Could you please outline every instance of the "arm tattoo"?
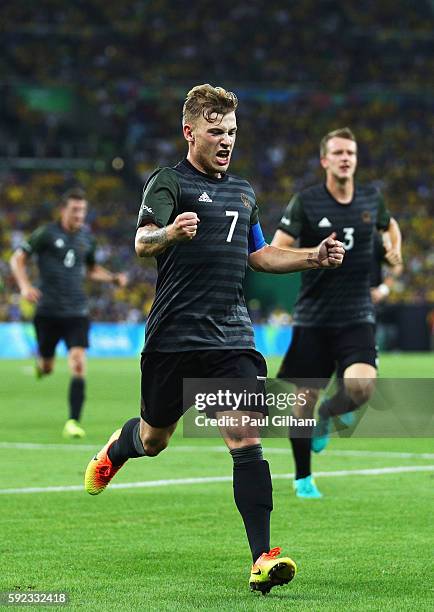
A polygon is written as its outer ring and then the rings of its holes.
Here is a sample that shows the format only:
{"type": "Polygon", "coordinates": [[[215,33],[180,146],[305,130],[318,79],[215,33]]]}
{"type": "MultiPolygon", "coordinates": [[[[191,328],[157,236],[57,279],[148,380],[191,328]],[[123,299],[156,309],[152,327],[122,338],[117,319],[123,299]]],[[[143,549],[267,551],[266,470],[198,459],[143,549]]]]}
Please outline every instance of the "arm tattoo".
{"type": "Polygon", "coordinates": [[[145,234],[141,235],[138,241],[142,244],[153,244],[162,245],[167,242],[167,228],[163,227],[156,230],[152,230],[145,234]]]}
{"type": "Polygon", "coordinates": [[[319,258],[318,253],[313,252],[309,252],[307,255],[307,263],[313,267],[319,267],[319,258]]]}

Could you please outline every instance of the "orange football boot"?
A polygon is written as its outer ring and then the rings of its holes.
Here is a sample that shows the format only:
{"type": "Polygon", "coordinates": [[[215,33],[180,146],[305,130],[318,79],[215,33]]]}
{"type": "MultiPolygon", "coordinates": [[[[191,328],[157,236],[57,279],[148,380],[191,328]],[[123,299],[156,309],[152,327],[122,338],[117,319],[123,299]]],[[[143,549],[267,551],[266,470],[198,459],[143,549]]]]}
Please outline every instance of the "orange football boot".
{"type": "Polygon", "coordinates": [[[252,566],[249,584],[252,591],[258,590],[265,596],[275,586],[280,586],[288,583],[296,576],[296,565],[294,561],[288,557],[279,557],[281,550],[280,546],[272,549],[267,553],[263,553],[252,566]]]}
{"type": "Polygon", "coordinates": [[[119,429],[113,433],[106,444],[93,458],[88,465],[85,474],[85,490],[92,495],[97,495],[104,491],[104,490],[111,480],[124,464],[114,467],[108,456],[108,451],[111,445],[119,438],[122,429],[119,429]]]}

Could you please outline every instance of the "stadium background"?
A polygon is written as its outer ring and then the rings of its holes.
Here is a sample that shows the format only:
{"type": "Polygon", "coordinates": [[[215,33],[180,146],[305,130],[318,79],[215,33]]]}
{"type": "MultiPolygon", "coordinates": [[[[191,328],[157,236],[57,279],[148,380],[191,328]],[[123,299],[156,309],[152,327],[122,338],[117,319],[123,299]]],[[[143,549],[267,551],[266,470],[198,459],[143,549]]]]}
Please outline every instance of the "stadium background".
{"type": "MultiPolygon", "coordinates": [[[[360,153],[358,180],[372,182],[383,190],[390,208],[402,227],[406,271],[383,309],[381,341],[383,349],[428,350],[434,321],[434,237],[432,163],[433,140],[432,31],[433,2],[402,2],[364,0],[356,5],[325,1],[235,3],[140,1],[122,7],[98,0],[70,5],[58,0],[46,0],[37,4],[4,2],[0,9],[5,46],[0,62],[0,322],[30,321],[32,314],[30,305],[21,301],[7,265],[10,255],[25,235],[54,216],[58,195],[72,185],[80,184],[87,190],[91,205],[88,220],[98,239],[97,261],[117,270],[128,270],[130,286],[116,291],[98,284],[89,285],[93,321],[143,323],[152,302],[155,272],[152,262],[138,261],[133,250],[134,227],[143,183],[156,165],[174,165],[186,152],[180,128],[180,109],[186,92],[194,83],[211,82],[235,90],[239,97],[239,133],[231,170],[251,180],[257,193],[263,228],[270,239],[290,194],[321,179],[317,145],[324,132],[348,124],[358,136],[360,153]]],[[[246,285],[249,309],[255,324],[285,325],[297,290],[298,278],[248,274],[246,285]]],[[[33,340],[28,329],[0,326],[4,347],[33,340]]]]}

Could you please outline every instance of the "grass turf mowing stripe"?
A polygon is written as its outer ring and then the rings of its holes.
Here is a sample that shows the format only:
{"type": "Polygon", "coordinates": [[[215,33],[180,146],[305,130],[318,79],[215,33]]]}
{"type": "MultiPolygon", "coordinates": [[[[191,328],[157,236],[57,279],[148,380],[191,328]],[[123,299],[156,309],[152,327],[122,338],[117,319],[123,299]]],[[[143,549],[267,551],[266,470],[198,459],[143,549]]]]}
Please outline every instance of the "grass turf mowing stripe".
{"type": "MultiPolygon", "coordinates": [[[[159,487],[176,485],[207,484],[225,482],[232,482],[232,476],[219,476],[215,477],[184,478],[176,479],[167,479],[151,481],[141,481],[129,483],[111,484],[109,489],[123,489],[159,487]]],[[[425,466],[402,466],[383,468],[376,468],[349,470],[341,470],[329,472],[316,472],[314,476],[323,477],[341,477],[357,475],[373,476],[390,474],[434,471],[434,465],[429,465],[425,466]]],[[[69,486],[33,487],[10,489],[0,489],[0,494],[19,494],[42,493],[84,491],[83,485],[72,485],[69,486]]],[[[276,474],[272,476],[273,480],[293,479],[294,474],[276,474]]]]}
{"type": "MultiPolygon", "coordinates": [[[[325,450],[324,455],[365,457],[403,458],[434,459],[434,453],[415,453],[409,452],[387,451],[353,450],[325,450]]],[[[96,451],[97,445],[73,444],[37,443],[15,442],[0,442],[0,449],[39,450],[91,451],[96,451]]],[[[206,450],[213,452],[220,452],[227,453],[228,451],[224,445],[220,446],[186,445],[172,445],[169,452],[193,452],[206,450]]],[[[270,454],[287,454],[290,449],[289,445],[285,448],[265,447],[265,453],[270,454]]]]}

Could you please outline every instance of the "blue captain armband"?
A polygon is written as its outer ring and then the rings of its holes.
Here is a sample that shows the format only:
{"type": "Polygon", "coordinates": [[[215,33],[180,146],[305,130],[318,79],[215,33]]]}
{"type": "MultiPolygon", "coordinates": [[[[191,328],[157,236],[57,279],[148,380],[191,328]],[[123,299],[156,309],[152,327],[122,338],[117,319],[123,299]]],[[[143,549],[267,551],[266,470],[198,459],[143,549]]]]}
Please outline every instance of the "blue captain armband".
{"type": "Polygon", "coordinates": [[[249,249],[249,255],[263,248],[266,244],[261,227],[259,221],[250,227],[248,245],[249,249]]]}

